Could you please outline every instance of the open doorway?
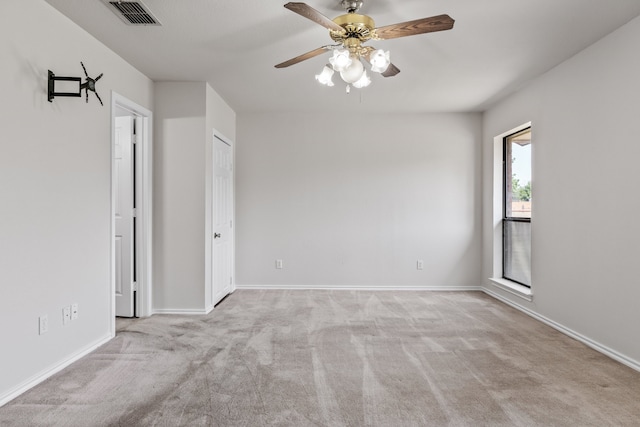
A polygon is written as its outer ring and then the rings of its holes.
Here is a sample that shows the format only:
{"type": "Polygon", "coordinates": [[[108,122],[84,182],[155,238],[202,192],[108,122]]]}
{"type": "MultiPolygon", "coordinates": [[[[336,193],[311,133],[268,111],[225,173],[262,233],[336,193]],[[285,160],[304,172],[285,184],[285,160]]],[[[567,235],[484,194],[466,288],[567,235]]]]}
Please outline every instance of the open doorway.
{"type": "Polygon", "coordinates": [[[112,142],[111,147],[111,234],[112,238],[110,266],[111,267],[112,335],[115,335],[115,317],[143,317],[151,315],[151,233],[152,157],[151,144],[152,112],[120,95],[112,92],[111,119],[112,142]]]}

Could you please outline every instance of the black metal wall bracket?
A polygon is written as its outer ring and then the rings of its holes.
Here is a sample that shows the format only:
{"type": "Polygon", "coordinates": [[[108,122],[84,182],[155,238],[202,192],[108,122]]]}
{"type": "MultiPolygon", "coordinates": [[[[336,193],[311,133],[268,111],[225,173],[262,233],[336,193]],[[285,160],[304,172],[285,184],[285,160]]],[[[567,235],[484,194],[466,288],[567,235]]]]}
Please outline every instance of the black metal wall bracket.
{"type": "Polygon", "coordinates": [[[81,77],[64,77],[62,76],[58,77],[50,70],[48,70],[48,101],[51,102],[53,101],[54,97],[58,96],[69,97],[81,97],[81,77]],[[55,92],[55,81],[76,81],[78,84],[78,92],[55,92]]]}
{"type": "Polygon", "coordinates": [[[101,105],[104,105],[100,97],[95,89],[96,82],[104,75],[102,74],[95,78],[90,78],[83,63],[81,63],[86,79],[86,80],[83,84],[81,77],[75,77],[57,76],[50,70],[48,70],[48,101],[51,103],[56,96],[71,97],[81,97],[81,93],[83,89],[86,91],[86,101],[88,104],[88,92],[91,91],[96,95],[101,105]],[[78,92],[56,92],[55,87],[55,81],[69,81],[78,83],[78,92]]]}

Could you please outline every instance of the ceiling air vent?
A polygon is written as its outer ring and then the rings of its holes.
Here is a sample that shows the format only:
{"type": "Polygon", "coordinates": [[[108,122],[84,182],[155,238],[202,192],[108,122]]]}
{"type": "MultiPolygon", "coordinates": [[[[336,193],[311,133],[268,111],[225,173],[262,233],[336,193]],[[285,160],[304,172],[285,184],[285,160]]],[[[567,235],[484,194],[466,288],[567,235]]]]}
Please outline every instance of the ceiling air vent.
{"type": "Polygon", "coordinates": [[[128,25],[144,26],[149,25],[161,25],[157,18],[155,17],[141,1],[117,1],[103,0],[104,3],[119,17],[128,25]]]}

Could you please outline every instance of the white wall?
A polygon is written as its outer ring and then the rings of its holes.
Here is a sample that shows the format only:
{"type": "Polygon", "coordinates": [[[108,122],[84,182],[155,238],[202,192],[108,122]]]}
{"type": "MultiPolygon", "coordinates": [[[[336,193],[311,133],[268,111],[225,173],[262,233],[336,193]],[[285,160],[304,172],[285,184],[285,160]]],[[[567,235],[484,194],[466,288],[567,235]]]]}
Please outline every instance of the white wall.
{"type": "Polygon", "coordinates": [[[207,270],[206,262],[208,255],[206,236],[210,226],[210,208],[207,204],[207,194],[210,190],[211,153],[210,148],[213,128],[235,137],[235,113],[205,82],[155,82],[155,121],[154,173],[154,259],[153,309],[162,312],[203,312],[209,309],[210,291],[208,286],[210,274],[207,270]]]}
{"type": "Polygon", "coordinates": [[[481,119],[479,114],[421,115],[375,115],[259,114],[239,115],[236,171],[237,243],[236,255],[237,285],[241,286],[447,288],[479,286],[481,263],[481,119]],[[417,259],[424,259],[424,271],[416,270],[417,259]],[[275,259],[283,259],[283,270],[275,269],[275,259]]]}
{"type": "Polygon", "coordinates": [[[202,249],[204,245],[204,194],[206,99],[205,82],[155,82],[154,212],[154,260],[153,309],[204,309],[204,269],[202,249]]]}
{"type": "Polygon", "coordinates": [[[23,0],[18,2],[0,2],[0,91],[2,98],[0,105],[0,249],[0,331],[2,346],[0,369],[0,402],[31,381],[110,336],[111,317],[110,272],[110,107],[112,90],[149,109],[152,105],[152,82],[42,0],[23,0]],[[47,100],[47,69],[59,75],[82,76],[81,60],[91,75],[105,74],[96,87],[106,106],[101,107],[92,93],[88,105],[83,98],[56,98],[51,104],[47,100]],[[79,303],[79,319],[62,327],[62,306],[79,303]],[[49,333],[38,336],[38,316],[48,314],[49,333]]]}
{"type": "Polygon", "coordinates": [[[533,139],[532,286],[535,299],[530,303],[495,288],[485,280],[488,289],[611,351],[630,364],[640,368],[640,340],[638,335],[640,290],[637,267],[640,254],[640,223],[635,217],[640,210],[640,198],[637,193],[640,177],[637,123],[640,116],[640,56],[636,53],[640,34],[640,18],[636,19],[536,80],[529,86],[490,109],[484,116],[484,146],[483,153],[484,175],[484,212],[483,277],[490,277],[493,262],[492,245],[493,226],[492,215],[493,137],[523,123],[532,120],[533,139]]]}
{"type": "Polygon", "coordinates": [[[223,98],[219,96],[215,90],[213,90],[207,83],[206,88],[207,136],[209,138],[211,137],[211,133],[214,129],[230,140],[235,142],[236,136],[236,114],[229,106],[223,98]]]}

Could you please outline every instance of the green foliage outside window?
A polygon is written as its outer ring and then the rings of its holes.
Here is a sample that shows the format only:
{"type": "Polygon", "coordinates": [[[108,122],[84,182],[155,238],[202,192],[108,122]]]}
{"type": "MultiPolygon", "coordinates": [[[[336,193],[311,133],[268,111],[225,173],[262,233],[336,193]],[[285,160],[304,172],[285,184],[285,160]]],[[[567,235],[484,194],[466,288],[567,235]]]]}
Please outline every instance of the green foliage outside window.
{"type": "Polygon", "coordinates": [[[525,186],[520,186],[519,179],[514,176],[512,179],[512,201],[530,201],[531,197],[531,184],[530,180],[525,186]]]}

